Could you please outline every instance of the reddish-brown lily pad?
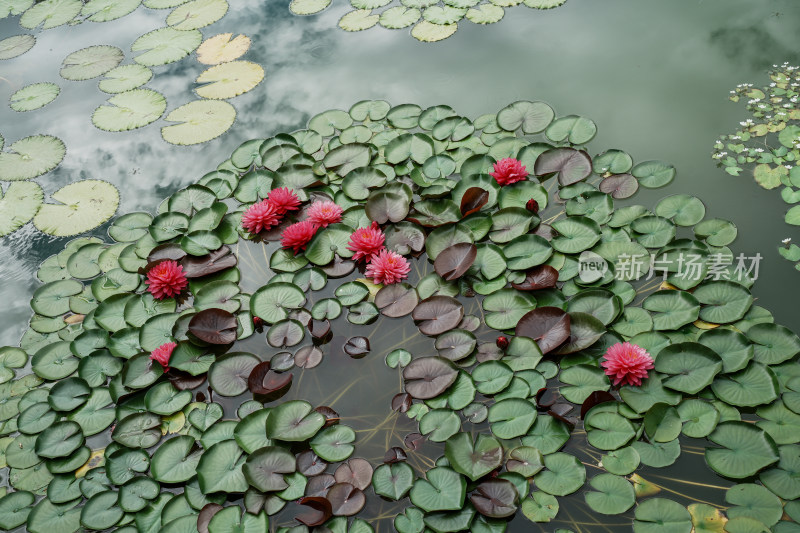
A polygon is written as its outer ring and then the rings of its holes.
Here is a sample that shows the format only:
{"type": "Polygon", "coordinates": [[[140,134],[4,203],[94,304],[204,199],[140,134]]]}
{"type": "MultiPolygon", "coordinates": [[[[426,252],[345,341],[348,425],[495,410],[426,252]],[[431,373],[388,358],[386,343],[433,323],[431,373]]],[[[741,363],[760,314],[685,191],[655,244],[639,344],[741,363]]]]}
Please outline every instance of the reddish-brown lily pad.
{"type": "Polygon", "coordinates": [[[471,187],[467,189],[462,197],[460,209],[463,217],[465,217],[478,211],[489,201],[489,192],[479,187],[471,187]]]}
{"type": "Polygon", "coordinates": [[[328,491],[336,482],[333,475],[329,474],[321,474],[309,478],[308,482],[306,486],[305,495],[311,497],[324,497],[328,492],[328,491]]]}
{"type": "Polygon", "coordinates": [[[410,394],[406,393],[399,393],[393,397],[391,402],[392,410],[403,413],[407,412],[410,407],[412,403],[412,398],[410,394]]]}
{"type": "Polygon", "coordinates": [[[204,256],[195,256],[185,255],[181,260],[186,278],[197,278],[213,274],[237,265],[237,257],[232,252],[229,247],[224,245],[204,256]]]}
{"type": "Polygon", "coordinates": [[[452,297],[441,295],[434,295],[420,302],[412,313],[412,317],[416,322],[421,332],[426,335],[438,335],[453,328],[457,327],[463,318],[464,314],[464,310],[462,304],[452,297]]]}
{"type": "Polygon", "coordinates": [[[630,197],[638,190],[639,184],[635,177],[630,174],[616,174],[603,179],[598,186],[599,190],[604,193],[609,194],[616,199],[622,199],[630,197]]]}
{"type": "Polygon", "coordinates": [[[383,459],[384,463],[389,464],[406,461],[407,459],[407,455],[403,449],[399,447],[392,447],[385,453],[383,459]]]}
{"type": "Polygon", "coordinates": [[[350,458],[347,462],[340,465],[335,471],[334,476],[337,483],[348,483],[357,488],[363,491],[371,484],[373,472],[373,468],[369,462],[361,458],[350,458]]]}
{"type": "Polygon", "coordinates": [[[324,472],[328,465],[328,463],[319,457],[311,450],[307,450],[297,455],[296,466],[297,464],[297,471],[307,477],[310,477],[318,475],[324,472]]]}
{"type": "Polygon", "coordinates": [[[458,371],[455,365],[450,361],[441,357],[426,357],[413,360],[403,371],[403,377],[405,381],[405,391],[416,399],[428,399],[433,398],[441,394],[454,383],[458,376],[458,371]]]}
{"type": "Polygon", "coordinates": [[[570,316],[561,308],[546,306],[534,309],[523,316],[517,324],[515,332],[517,336],[525,336],[535,340],[544,354],[554,350],[570,337],[570,316]]]}
{"type": "Polygon", "coordinates": [[[199,512],[197,520],[197,528],[199,533],[209,533],[208,525],[210,521],[216,513],[223,509],[223,506],[215,503],[208,503],[199,512]]]}
{"type": "Polygon", "coordinates": [[[237,318],[231,313],[222,309],[211,308],[199,312],[192,317],[189,324],[189,332],[202,341],[219,345],[232,343],[236,340],[237,332],[237,318]]]}
{"type": "Polygon", "coordinates": [[[447,281],[451,281],[459,278],[464,275],[474,262],[477,256],[477,247],[471,243],[457,243],[445,249],[438,254],[434,262],[434,268],[438,275],[447,281]]]}
{"type": "Polygon", "coordinates": [[[336,483],[328,490],[327,498],[330,502],[332,507],[333,515],[340,516],[351,516],[356,514],[362,510],[366,502],[365,496],[363,492],[349,483],[336,483]]]}
{"type": "Polygon", "coordinates": [[[323,497],[304,497],[297,502],[302,509],[300,514],[295,515],[295,519],[299,522],[309,527],[319,526],[326,522],[332,515],[332,509],[330,501],[323,497]]]}
{"type": "Polygon", "coordinates": [[[555,287],[559,274],[556,269],[549,265],[539,265],[526,273],[526,278],[520,283],[512,283],[512,287],[518,290],[525,291],[532,291],[555,287]]]}
{"type": "Polygon", "coordinates": [[[248,388],[254,394],[259,394],[266,395],[280,390],[290,385],[293,375],[290,373],[281,373],[271,369],[269,362],[262,362],[255,366],[248,377],[248,388]]]}
{"type": "Polygon", "coordinates": [[[477,511],[483,515],[492,518],[503,518],[513,515],[517,509],[519,498],[518,493],[513,484],[507,480],[496,478],[481,482],[470,496],[470,500],[477,511]]]}
{"type": "Polygon", "coordinates": [[[383,315],[394,318],[407,315],[413,311],[419,302],[419,298],[416,291],[412,286],[402,283],[387,285],[380,289],[376,294],[374,302],[383,315]]]}
{"type": "Polygon", "coordinates": [[[348,339],[343,348],[344,352],[348,354],[351,357],[357,359],[364,357],[370,352],[370,343],[368,338],[360,336],[352,337],[348,339]]]}

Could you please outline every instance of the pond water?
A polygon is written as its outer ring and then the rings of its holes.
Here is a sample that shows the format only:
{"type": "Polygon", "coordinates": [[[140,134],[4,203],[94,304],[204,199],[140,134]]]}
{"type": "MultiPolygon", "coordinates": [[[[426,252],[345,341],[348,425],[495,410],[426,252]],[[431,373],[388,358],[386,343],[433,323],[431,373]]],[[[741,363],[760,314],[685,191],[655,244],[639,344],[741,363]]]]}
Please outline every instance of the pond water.
{"type": "MultiPolygon", "coordinates": [[[[757,303],[774,313],[775,322],[800,331],[800,319],[789,290],[799,273],[776,253],[781,239],[795,236],[782,220],[785,204],[776,193],[759,189],[749,176],[728,177],[710,157],[714,140],[746,117],[742,107],[727,101],[728,91],[741,82],[758,82],[774,63],[800,61],[796,38],[800,12],[795,0],[756,2],[752,0],[571,0],[557,9],[542,11],[520,7],[507,9],[504,21],[484,28],[463,21],[457,34],[439,43],[419,43],[404,30],[392,31],[376,28],[351,35],[335,26],[349,6],[336,3],[318,16],[294,17],[284,3],[241,0],[221,20],[202,30],[205,37],[224,32],[248,35],[254,43],[244,58],[264,66],[265,81],[249,92],[231,100],[238,112],[235,125],[218,139],[190,148],[164,143],[159,132],[163,119],[140,130],[111,134],[92,127],[90,115],[108,96],[96,89],[96,81],[70,82],[57,77],[64,55],[95,43],[121,47],[130,63],[130,44],[140,35],[162,26],[165,12],[141,8],[119,21],[37,31],[37,45],[28,53],[0,64],[0,102],[30,82],[52,81],[62,86],[58,99],[41,110],[21,114],[0,106],[0,131],[7,145],[30,134],[52,134],[67,145],[67,156],[56,170],[36,179],[48,195],[73,180],[94,178],[109,181],[120,190],[119,213],[155,210],[161,200],[212,170],[244,141],[303,128],[310,117],[329,108],[349,109],[354,102],[371,98],[427,106],[445,103],[469,118],[495,111],[516,100],[542,100],[561,114],[576,114],[593,119],[600,129],[589,149],[621,148],[638,160],[659,159],[676,165],[678,177],[666,188],[640,191],[631,201],[648,206],[673,193],[695,194],[705,202],[709,216],[732,220],[740,231],[731,248],[748,256],[761,255],[759,279],[752,291],[757,303]]],[[[342,316],[333,323],[334,338],[323,347],[323,363],[314,369],[295,369],[293,386],[283,399],[303,399],[334,408],[358,434],[357,455],[379,464],[387,447],[401,446],[405,435],[417,429],[416,422],[389,410],[391,399],[403,387],[399,370],[387,369],[381,355],[399,347],[418,352],[433,351],[433,339],[419,336],[411,318],[381,319],[368,327],[347,325],[342,316]],[[347,339],[336,332],[339,325],[349,335],[370,336],[372,353],[361,359],[348,358],[340,349],[347,339]]],[[[34,275],[40,262],[62,249],[68,239],[47,237],[28,225],[0,242],[0,324],[0,345],[17,345],[30,317],[29,300],[38,283],[34,275]]],[[[517,519],[509,531],[551,531],[560,526],[577,532],[618,531],[634,513],[600,520],[577,493],[563,499],[559,519],[545,526],[517,519]]],[[[657,469],[643,467],[636,472],[661,487],[664,496],[686,504],[697,500],[721,506],[729,482],[711,474],[700,483],[664,477],[657,469]]],[[[193,81],[206,67],[190,58],[155,69],[150,86],[166,96],[169,110],[192,100],[193,81]]],[[[671,471],[683,474],[703,468],[703,443],[685,440],[681,458],[671,471]]],[[[380,516],[376,531],[391,531],[390,520],[405,507],[370,497],[365,515],[380,516]]],[[[600,455],[586,450],[584,437],[575,435],[565,450],[578,456],[591,471],[600,455]]],[[[410,462],[418,470],[430,469],[429,458],[441,456],[443,445],[429,443],[410,462]]],[[[235,347],[267,357],[281,350],[266,347],[261,336],[235,347]]],[[[0,38],[20,33],[16,17],[0,20],[0,38]]],[[[269,277],[245,280],[251,293],[269,277]]],[[[272,524],[291,526],[291,511],[272,524]]],[[[486,330],[478,338],[491,342],[497,333],[486,330]]],[[[105,237],[108,223],[89,234],[105,237]]],[[[225,405],[234,413],[238,399],[225,405]]],[[[239,250],[240,265],[249,253],[239,250]]],[[[254,274],[258,260],[246,267],[254,274]]],[[[363,276],[357,272],[339,282],[363,276]]]]}

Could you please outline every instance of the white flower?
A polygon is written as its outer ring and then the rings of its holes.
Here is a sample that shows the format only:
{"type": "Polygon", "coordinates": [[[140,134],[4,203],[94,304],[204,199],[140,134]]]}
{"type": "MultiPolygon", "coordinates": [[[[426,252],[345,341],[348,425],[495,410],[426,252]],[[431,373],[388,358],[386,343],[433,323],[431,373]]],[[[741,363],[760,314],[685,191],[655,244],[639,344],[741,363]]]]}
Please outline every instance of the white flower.
{"type": "Polygon", "coordinates": [[[788,245],[792,240],[791,238],[786,238],[781,241],[784,245],[788,245]]]}

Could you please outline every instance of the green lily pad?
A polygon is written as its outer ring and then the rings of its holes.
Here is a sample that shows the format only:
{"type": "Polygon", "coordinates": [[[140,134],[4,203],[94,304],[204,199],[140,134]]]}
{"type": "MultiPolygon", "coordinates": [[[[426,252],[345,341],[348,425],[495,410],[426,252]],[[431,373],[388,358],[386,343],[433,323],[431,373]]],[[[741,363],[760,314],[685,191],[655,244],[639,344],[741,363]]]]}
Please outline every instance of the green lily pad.
{"type": "Polygon", "coordinates": [[[139,128],[151,123],[160,118],[166,109],[167,103],[163,95],[150,89],[133,89],[113,96],[107,101],[107,105],[99,106],[92,115],[92,122],[96,127],[105,131],[126,131],[139,128]]]}
{"type": "Polygon", "coordinates": [[[60,88],[55,84],[47,82],[30,84],[12,94],[10,98],[10,107],[15,111],[20,112],[31,111],[43,107],[51,102],[57,97],[60,92],[60,88]]]}
{"type": "Polygon", "coordinates": [[[18,140],[8,146],[6,150],[0,153],[0,181],[14,181],[31,179],[48,172],[58,166],[63,159],[66,152],[66,148],[61,140],[55,137],[47,135],[35,135],[18,140]]]}
{"type": "Polygon", "coordinates": [[[111,218],[116,211],[119,201],[119,194],[116,188],[107,182],[99,180],[85,180],[67,185],[52,194],[51,198],[61,203],[57,204],[44,203],[35,216],[33,222],[37,229],[45,233],[56,236],[70,236],[85,232],[96,227],[111,218]]]}
{"type": "Polygon", "coordinates": [[[230,104],[223,101],[216,101],[198,100],[183,105],[171,111],[164,119],[169,122],[177,122],[178,124],[163,127],[161,131],[163,139],[171,144],[182,145],[191,145],[206,142],[219,136],[231,127],[236,117],[236,109],[230,104]]]}

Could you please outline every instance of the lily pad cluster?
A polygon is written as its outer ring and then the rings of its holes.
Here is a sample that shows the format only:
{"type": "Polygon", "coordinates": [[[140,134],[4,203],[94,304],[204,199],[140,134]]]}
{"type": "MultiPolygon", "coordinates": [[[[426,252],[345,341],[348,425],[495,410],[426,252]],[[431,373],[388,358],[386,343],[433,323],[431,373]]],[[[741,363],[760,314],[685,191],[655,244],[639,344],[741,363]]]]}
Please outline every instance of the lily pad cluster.
{"type": "MultiPolygon", "coordinates": [[[[466,19],[475,24],[487,25],[499,22],[505,16],[505,8],[521,5],[537,9],[551,9],[564,4],[567,0],[398,0],[349,0],[353,10],[345,14],[339,21],[339,28],[349,32],[362,31],[379,25],[387,29],[398,29],[411,28],[411,35],[418,40],[424,42],[436,42],[451,36],[457,31],[459,22],[466,19]]],[[[300,15],[309,15],[319,13],[331,4],[331,0],[292,0],[289,6],[293,14],[300,15]]]]}
{"type": "Polygon", "coordinates": [[[585,146],[597,131],[593,121],[573,115],[558,118],[546,103],[520,101],[473,120],[444,105],[430,107],[363,100],[347,111],[330,110],[311,118],[306,129],[245,142],[212,172],[162,202],[154,216],[140,211],[116,218],[109,230],[110,240],[78,239],[40,265],[30,327],[19,346],[0,349],[0,448],[8,470],[9,490],[0,500],[0,528],[67,532],[81,530],[223,532],[374,531],[378,520],[367,501],[398,502],[404,511],[390,514],[399,533],[475,531],[501,532],[522,522],[569,524],[566,500],[631,527],[635,533],[797,531],[800,459],[800,339],[752,301],[751,280],[731,263],[716,263],[710,280],[705,266],[688,273],[681,269],[683,255],[728,257],[737,230],[730,222],[707,217],[701,200],[687,195],[668,196],[653,208],[620,202],[642,187],[659,187],[674,178],[675,167],[660,161],[635,162],[621,149],[591,154],[585,146]],[[358,457],[361,438],[347,421],[351,414],[299,399],[282,400],[288,389],[302,393],[302,381],[293,375],[336,357],[385,359],[388,374],[399,373],[396,394],[386,409],[415,422],[417,431],[387,443],[382,463],[358,457]],[[375,223],[384,231],[385,247],[408,258],[414,267],[405,282],[382,286],[369,283],[347,246],[352,232],[375,223]],[[647,349],[656,363],[641,386],[612,387],[600,364],[608,347],[625,340],[647,349]],[[279,187],[294,190],[304,205],[276,227],[253,236],[241,228],[241,213],[279,187]],[[280,233],[321,198],[345,208],[341,222],[319,228],[304,250],[296,254],[279,246],[280,233]],[[703,458],[688,481],[722,491],[692,503],[646,478],[655,469],[667,479],[687,456],[703,458]],[[190,284],[177,298],[154,299],[144,284],[147,271],[162,261],[179,262],[190,284]],[[515,158],[530,171],[527,179],[501,187],[490,174],[496,161],[515,158]],[[413,325],[415,334],[394,350],[375,350],[393,324],[413,325]],[[167,342],[177,343],[166,369],[149,354],[167,342]],[[605,262],[602,270],[585,271],[586,257],[605,262]],[[628,268],[632,258],[645,258],[641,269],[628,268]],[[370,326],[374,334],[351,335],[370,326]]]}
{"type": "MultiPolygon", "coordinates": [[[[731,91],[730,99],[735,102],[746,101],[746,108],[750,115],[746,120],[740,122],[740,128],[734,133],[722,136],[715,142],[713,156],[727,173],[736,176],[746,173],[752,175],[758,185],[767,190],[780,189],[782,199],[791,206],[784,215],[786,223],[797,227],[800,223],[800,185],[800,95],[800,69],[785,63],[774,67],[769,73],[769,83],[762,87],[755,87],[749,83],[741,84],[731,91]]],[[[778,250],[783,257],[796,263],[795,267],[800,269],[800,247],[791,243],[791,238],[786,238],[778,250]]]]}

